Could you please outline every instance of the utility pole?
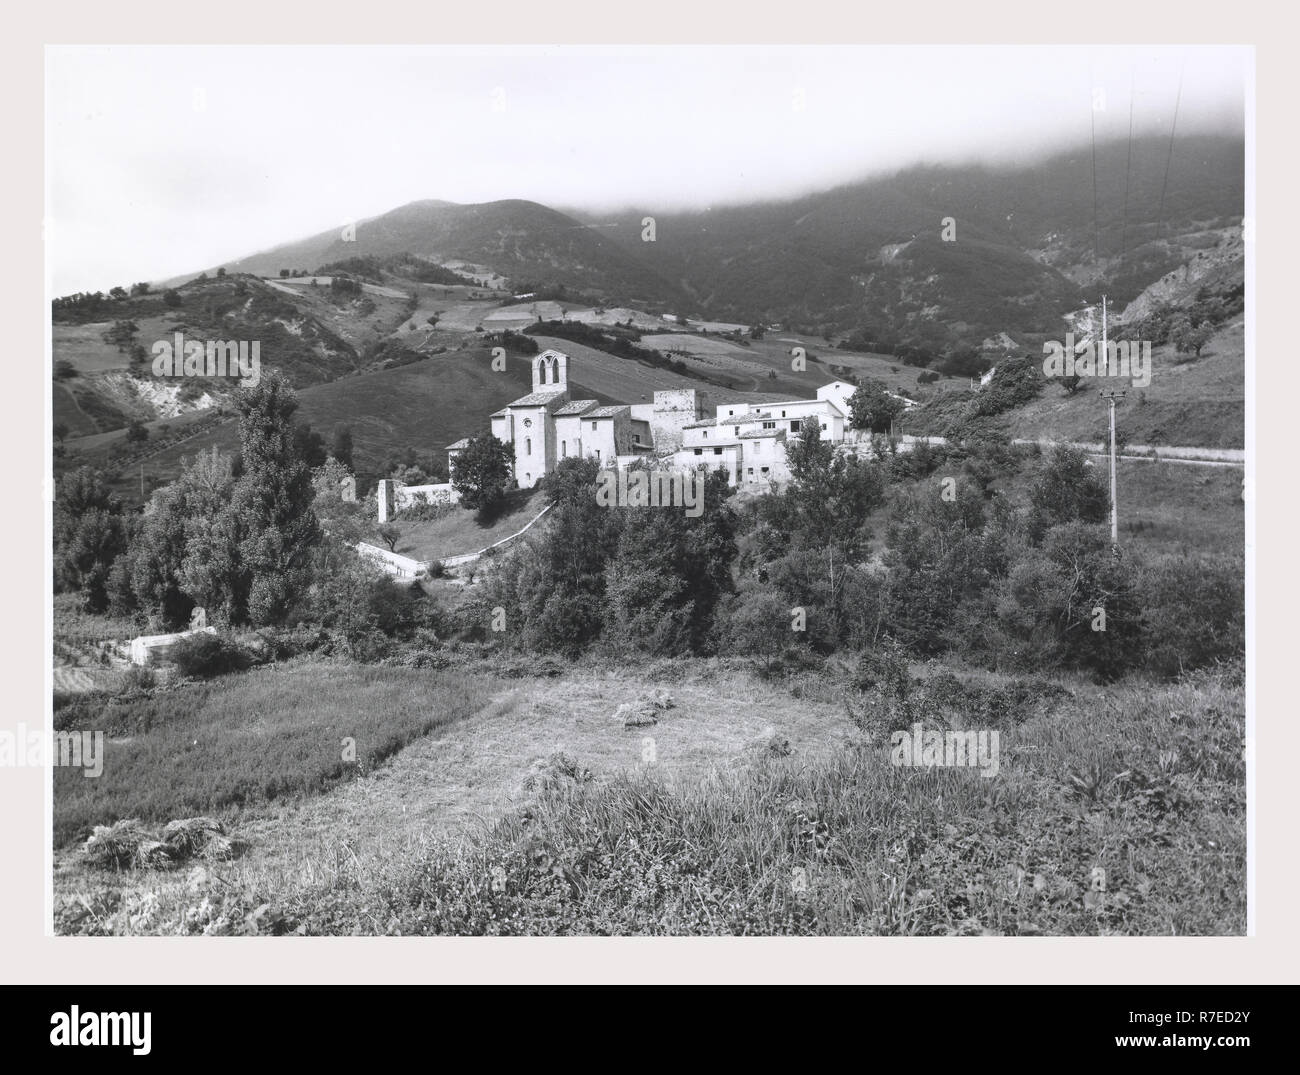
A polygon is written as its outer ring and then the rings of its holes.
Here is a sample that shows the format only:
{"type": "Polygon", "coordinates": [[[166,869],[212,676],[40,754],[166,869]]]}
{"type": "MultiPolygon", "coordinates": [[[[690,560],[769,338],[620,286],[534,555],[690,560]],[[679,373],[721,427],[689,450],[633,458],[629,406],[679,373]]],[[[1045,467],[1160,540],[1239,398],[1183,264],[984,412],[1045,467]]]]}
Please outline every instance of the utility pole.
{"type": "Polygon", "coordinates": [[[1118,536],[1118,523],[1116,489],[1116,448],[1115,425],[1115,406],[1117,399],[1125,398],[1126,392],[1100,392],[1101,397],[1109,402],[1109,435],[1111,514],[1111,536],[1112,550],[1117,556],[1119,551],[1118,536]]]}
{"type": "Polygon", "coordinates": [[[1102,300],[1102,349],[1101,353],[1102,357],[1101,361],[1105,362],[1105,373],[1109,375],[1109,352],[1107,342],[1107,297],[1103,293],[1102,300]]]}
{"type": "MultiPolygon", "coordinates": [[[[1126,391],[1101,391],[1100,396],[1109,403],[1109,435],[1111,514],[1111,542],[1113,555],[1119,557],[1116,470],[1116,448],[1115,409],[1116,401],[1125,397],[1126,391]]],[[[1107,317],[1106,296],[1103,294],[1102,311],[1102,353],[1105,357],[1107,374],[1109,374],[1109,353],[1107,335],[1107,317]]]]}

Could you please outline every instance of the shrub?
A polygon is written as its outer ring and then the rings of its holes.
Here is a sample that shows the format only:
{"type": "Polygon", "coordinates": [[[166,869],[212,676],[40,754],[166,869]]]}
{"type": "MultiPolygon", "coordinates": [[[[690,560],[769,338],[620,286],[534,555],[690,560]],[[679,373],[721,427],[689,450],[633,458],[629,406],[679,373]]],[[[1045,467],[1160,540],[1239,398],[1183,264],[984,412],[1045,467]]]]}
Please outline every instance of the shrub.
{"type": "Polygon", "coordinates": [[[120,694],[131,694],[150,690],[156,685],[156,674],[152,669],[140,666],[132,665],[123,675],[119,689],[120,694]]]}
{"type": "Polygon", "coordinates": [[[207,678],[243,668],[246,663],[243,652],[233,642],[211,633],[199,633],[180,639],[173,647],[169,655],[172,661],[182,676],[194,678],[207,678]]]}
{"type": "Polygon", "coordinates": [[[1145,613],[1147,631],[1146,668],[1158,677],[1170,679],[1224,660],[1240,658],[1245,651],[1243,569],[1240,557],[1203,555],[1196,557],[1165,557],[1140,572],[1137,588],[1145,613]]]}
{"type": "Polygon", "coordinates": [[[879,690],[886,695],[902,699],[908,696],[911,686],[911,679],[906,650],[897,640],[888,637],[878,646],[862,653],[855,668],[852,679],[853,686],[859,691],[879,690]]]}

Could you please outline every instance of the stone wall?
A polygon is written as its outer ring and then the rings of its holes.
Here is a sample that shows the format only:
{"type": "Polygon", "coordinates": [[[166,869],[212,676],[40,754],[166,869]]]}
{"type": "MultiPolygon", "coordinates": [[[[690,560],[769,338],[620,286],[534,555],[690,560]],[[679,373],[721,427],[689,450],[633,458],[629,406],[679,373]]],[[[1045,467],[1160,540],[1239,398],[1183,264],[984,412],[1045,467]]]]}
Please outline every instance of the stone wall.
{"type": "Polygon", "coordinates": [[[651,432],[655,450],[661,452],[674,451],[682,445],[682,427],[705,417],[708,398],[707,393],[692,389],[658,391],[654,392],[654,407],[651,420],[651,432]]]}

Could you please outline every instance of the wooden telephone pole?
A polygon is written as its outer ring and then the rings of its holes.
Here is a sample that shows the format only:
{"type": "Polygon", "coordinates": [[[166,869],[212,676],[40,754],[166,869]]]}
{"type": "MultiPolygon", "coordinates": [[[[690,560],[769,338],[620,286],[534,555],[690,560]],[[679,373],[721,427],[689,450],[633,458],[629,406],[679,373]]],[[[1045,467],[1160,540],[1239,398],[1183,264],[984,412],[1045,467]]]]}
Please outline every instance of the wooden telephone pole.
{"type": "MultiPolygon", "coordinates": [[[[1125,391],[1101,391],[1100,396],[1109,403],[1110,494],[1111,504],[1111,538],[1112,554],[1119,557],[1117,499],[1116,484],[1116,455],[1115,410],[1116,401],[1127,396],[1125,391]]],[[[1107,364],[1107,373],[1109,373],[1109,354],[1107,344],[1107,319],[1106,298],[1103,294],[1102,315],[1102,353],[1107,364]]]]}

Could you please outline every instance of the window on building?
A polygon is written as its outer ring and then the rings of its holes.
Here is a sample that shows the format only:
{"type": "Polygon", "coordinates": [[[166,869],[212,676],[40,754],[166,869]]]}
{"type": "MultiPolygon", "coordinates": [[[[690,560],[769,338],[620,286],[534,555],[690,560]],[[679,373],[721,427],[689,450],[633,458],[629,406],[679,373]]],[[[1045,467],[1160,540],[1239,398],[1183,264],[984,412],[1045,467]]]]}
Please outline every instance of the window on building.
{"type": "Polygon", "coordinates": [[[790,423],[790,432],[800,432],[801,424],[800,420],[792,420],[790,423]]]}
{"type": "Polygon", "coordinates": [[[706,440],[708,435],[708,431],[706,428],[703,432],[703,436],[706,440]]]}
{"type": "Polygon", "coordinates": [[[822,423],[821,427],[821,431],[826,431],[827,429],[827,425],[822,423]]]}
{"type": "Polygon", "coordinates": [[[761,467],[761,472],[764,476],[769,474],[769,468],[765,466],[766,467],[761,467]]]}
{"type": "Polygon", "coordinates": [[[713,449],[713,455],[722,455],[722,446],[715,446],[713,449]]]}
{"type": "Polygon", "coordinates": [[[738,437],[740,432],[740,426],[733,426],[734,430],[734,434],[733,435],[738,437]]]}
{"type": "Polygon", "coordinates": [[[561,442],[561,458],[567,457],[567,441],[563,440],[561,442]]]}
{"type": "Polygon", "coordinates": [[[531,455],[531,438],[526,438],[525,454],[531,455]]]}
{"type": "Polygon", "coordinates": [[[762,423],[762,427],[764,430],[771,429],[775,429],[776,421],[765,421],[762,423]]]}
{"type": "Polygon", "coordinates": [[[597,428],[597,422],[592,420],[591,425],[592,431],[595,431],[597,428]]]}
{"type": "Polygon", "coordinates": [[[703,449],[699,447],[694,449],[694,455],[702,455],[703,449]]]}
{"type": "Polygon", "coordinates": [[[781,415],[782,419],[786,417],[786,411],[782,410],[781,415]]]}
{"type": "Polygon", "coordinates": [[[747,473],[748,477],[752,478],[754,473],[753,467],[747,467],[747,473]]]}

